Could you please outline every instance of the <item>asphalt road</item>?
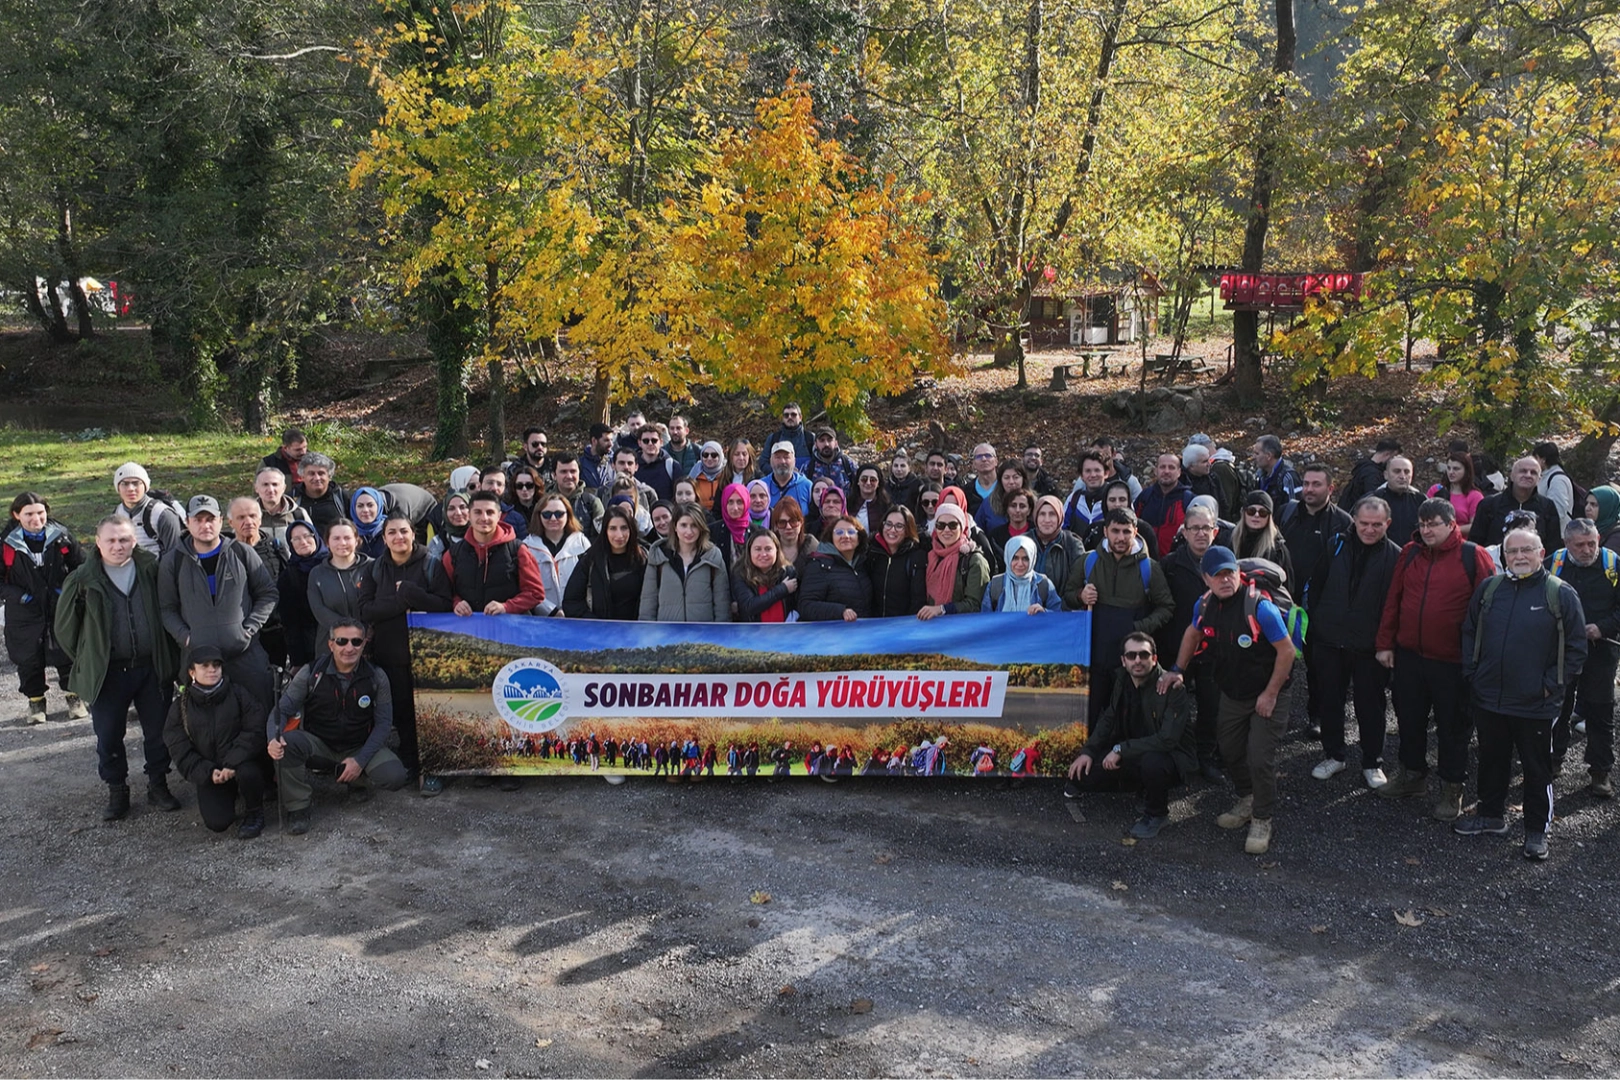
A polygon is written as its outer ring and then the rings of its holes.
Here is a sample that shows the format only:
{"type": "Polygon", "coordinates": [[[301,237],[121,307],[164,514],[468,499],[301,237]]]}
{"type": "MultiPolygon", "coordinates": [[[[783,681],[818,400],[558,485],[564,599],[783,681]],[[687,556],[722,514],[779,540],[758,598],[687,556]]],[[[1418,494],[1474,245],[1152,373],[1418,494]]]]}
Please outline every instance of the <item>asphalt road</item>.
{"type": "Polygon", "coordinates": [[[533,781],[512,794],[459,781],[437,800],[387,793],[362,806],[319,788],[311,834],[243,842],[202,829],[188,788],[179,814],[137,806],[127,822],[103,826],[89,722],[17,723],[22,704],[8,666],[0,712],[0,1071],[16,1076],[407,1075],[861,1076],[1102,1075],[1613,1075],[1620,1070],[1620,962],[1613,944],[1620,870],[1615,807],[1578,792],[1580,769],[1565,773],[1549,862],[1523,862],[1516,838],[1458,839],[1414,802],[1391,805],[1361,789],[1354,769],[1326,783],[1309,779],[1317,747],[1288,743],[1273,852],[1255,859],[1212,823],[1230,793],[1206,786],[1183,792],[1158,840],[1127,847],[1119,839],[1139,810],[1129,796],[1096,798],[1078,824],[1052,784],[966,780],[784,783],[533,781]]]}

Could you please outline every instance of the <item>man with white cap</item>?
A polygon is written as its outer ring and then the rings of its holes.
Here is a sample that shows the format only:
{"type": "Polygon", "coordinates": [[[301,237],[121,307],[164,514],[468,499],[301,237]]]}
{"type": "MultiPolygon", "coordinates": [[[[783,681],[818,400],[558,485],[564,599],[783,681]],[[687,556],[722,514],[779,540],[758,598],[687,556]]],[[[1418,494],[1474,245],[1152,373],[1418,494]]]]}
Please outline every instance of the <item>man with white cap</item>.
{"type": "Polygon", "coordinates": [[[781,440],[771,447],[770,459],[771,471],[764,479],[770,494],[770,501],[773,508],[784,497],[793,497],[799,502],[802,512],[808,516],[811,499],[812,485],[808,478],[796,469],[796,449],[792,442],[781,440]]]}
{"type": "Polygon", "coordinates": [[[159,558],[180,543],[184,531],[180,517],[171,506],[149,496],[150,479],[146,469],[137,462],[131,461],[119,466],[114,475],[115,488],[121,501],[115,513],[130,519],[134,527],[137,546],[159,558]]]}
{"type": "Polygon", "coordinates": [[[158,574],[159,602],[163,626],[183,651],[204,643],[220,648],[230,680],[251,693],[268,708],[274,703],[274,686],[268,656],[258,636],[279,600],[276,585],[256,551],[236,539],[222,537],[220,508],[213,496],[197,495],[188,503],[189,542],[175,547],[162,558],[158,574]]]}

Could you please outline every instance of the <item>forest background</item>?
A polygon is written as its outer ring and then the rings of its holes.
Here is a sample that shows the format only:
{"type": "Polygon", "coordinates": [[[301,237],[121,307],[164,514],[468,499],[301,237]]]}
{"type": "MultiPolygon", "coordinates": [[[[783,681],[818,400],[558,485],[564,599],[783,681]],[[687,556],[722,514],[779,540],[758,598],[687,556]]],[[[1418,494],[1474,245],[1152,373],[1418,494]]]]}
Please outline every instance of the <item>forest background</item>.
{"type": "Polygon", "coordinates": [[[317,345],[337,327],[416,335],[431,353],[436,385],[433,458],[470,453],[469,393],[488,393],[486,450],[506,450],[505,405],[517,383],[587,378],[592,416],[651,393],[677,401],[698,389],[790,400],[859,432],[872,400],[958,370],[964,344],[987,341],[1024,382],[1023,330],[1041,294],[1154,278],[1165,286],[1166,331],[1178,340],[1218,269],[1363,272],[1358,302],[1314,302],[1287,332],[1269,337],[1255,312],[1232,317],[1236,404],[1258,404],[1266,379],[1321,396],[1343,375],[1373,376],[1421,340],[1440,344],[1438,425],[1465,422],[1498,455],[1550,429],[1580,433],[1574,468],[1604,460],[1620,427],[1616,226],[1620,219],[1614,67],[1620,28],[1615,0],[1494,4],[1476,0],[1102,0],[778,0],[480,0],[153,1],[119,8],[0,0],[0,288],[38,330],[60,344],[94,338],[110,322],[82,290],[86,278],[115,279],[180,375],[192,425],[266,432],[317,345]]]}

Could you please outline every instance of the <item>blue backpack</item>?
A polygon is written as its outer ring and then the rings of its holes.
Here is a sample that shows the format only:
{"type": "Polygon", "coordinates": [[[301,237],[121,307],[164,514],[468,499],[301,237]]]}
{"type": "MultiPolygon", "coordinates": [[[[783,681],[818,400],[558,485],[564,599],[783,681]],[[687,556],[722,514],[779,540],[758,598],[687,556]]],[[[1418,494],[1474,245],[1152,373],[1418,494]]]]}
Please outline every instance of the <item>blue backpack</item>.
{"type": "MultiPolygon", "coordinates": [[[[1083,566],[1083,581],[1089,584],[1092,573],[1098,561],[1099,555],[1097,551],[1091,551],[1086,554],[1083,566]]],[[[1145,558],[1138,563],[1144,594],[1148,593],[1152,567],[1151,560],[1145,558]]]]}

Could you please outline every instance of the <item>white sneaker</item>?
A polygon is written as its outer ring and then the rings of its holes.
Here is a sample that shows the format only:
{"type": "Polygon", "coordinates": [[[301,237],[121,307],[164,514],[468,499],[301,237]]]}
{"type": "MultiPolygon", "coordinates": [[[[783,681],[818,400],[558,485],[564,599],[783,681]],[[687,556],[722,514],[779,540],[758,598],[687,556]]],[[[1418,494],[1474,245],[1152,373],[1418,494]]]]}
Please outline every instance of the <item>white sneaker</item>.
{"type": "Polygon", "coordinates": [[[1345,762],[1328,757],[1318,764],[1312,771],[1312,776],[1319,780],[1326,780],[1334,776],[1346,768],[1345,762]]]}
{"type": "Polygon", "coordinates": [[[1586,722],[1584,718],[1576,721],[1573,727],[1573,731],[1577,734],[1586,735],[1586,722]]]}
{"type": "Polygon", "coordinates": [[[1375,767],[1363,770],[1365,782],[1370,789],[1376,790],[1384,786],[1389,782],[1382,768],[1375,767]]]}

